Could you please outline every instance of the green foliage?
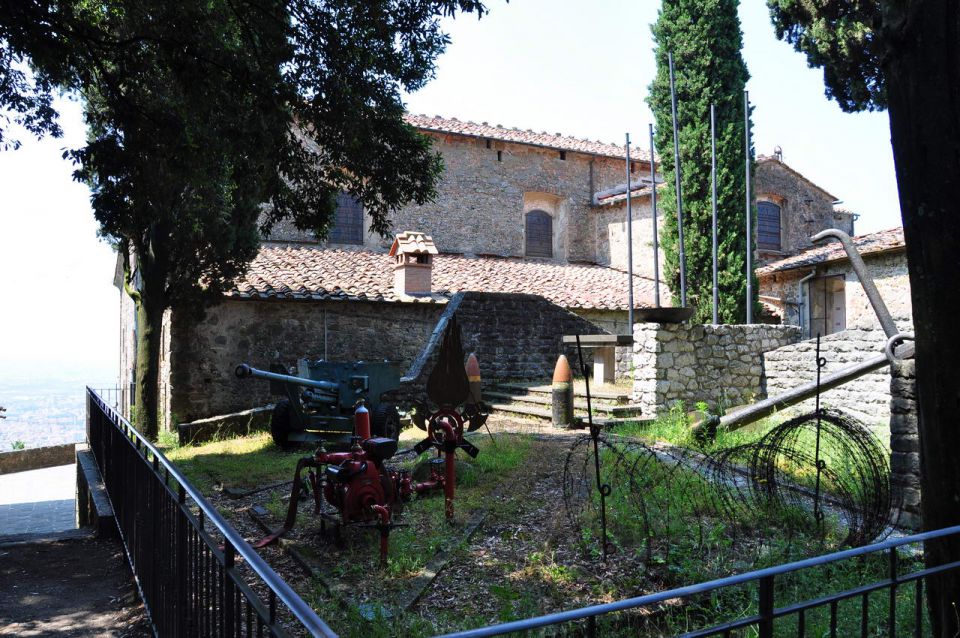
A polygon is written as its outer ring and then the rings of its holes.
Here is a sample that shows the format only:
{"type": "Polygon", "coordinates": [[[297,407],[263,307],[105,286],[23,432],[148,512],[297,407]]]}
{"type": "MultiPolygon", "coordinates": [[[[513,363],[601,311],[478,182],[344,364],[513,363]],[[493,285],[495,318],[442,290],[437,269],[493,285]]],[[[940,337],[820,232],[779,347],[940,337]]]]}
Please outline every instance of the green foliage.
{"type": "Polygon", "coordinates": [[[823,67],[827,96],[835,100],[845,112],[884,110],[887,104],[886,81],[881,65],[885,54],[881,28],[881,10],[877,2],[863,2],[845,1],[825,3],[813,3],[806,0],[767,0],[768,5],[777,36],[793,45],[796,50],[806,54],[810,67],[823,67]]]}
{"type": "Polygon", "coordinates": [[[389,226],[389,213],[410,200],[422,203],[432,198],[442,164],[428,140],[402,121],[401,90],[417,90],[433,75],[434,61],[448,43],[437,17],[485,10],[480,0],[382,0],[359,3],[352,0],[183,1],[159,0],[26,0],[0,5],[0,104],[33,133],[58,132],[49,98],[55,87],[81,96],[89,138],[85,147],[64,152],[77,166],[75,178],[88,184],[101,235],[116,245],[127,264],[128,287],[138,305],[138,425],[149,438],[157,435],[157,387],[162,315],[167,308],[176,308],[182,316],[199,316],[207,304],[216,302],[256,255],[261,233],[283,218],[324,238],[331,224],[338,192],[347,191],[360,200],[372,219],[372,229],[384,234],[389,226]],[[22,60],[33,64],[33,81],[17,69],[22,60]]]}
{"type": "Polygon", "coordinates": [[[11,443],[11,447],[14,451],[18,450],[22,450],[26,448],[25,442],[21,440],[15,440],[11,443]]]}
{"type": "MultiPolygon", "coordinates": [[[[664,0],[653,33],[656,46],[657,74],[651,85],[648,101],[656,120],[655,142],[660,156],[660,169],[666,183],[672,188],[675,178],[668,62],[668,52],[672,51],[674,59],[684,219],[683,223],[686,260],[687,304],[696,308],[693,321],[708,323],[712,316],[712,234],[710,104],[715,104],[717,129],[718,271],[720,322],[743,322],[745,315],[745,268],[746,249],[744,211],[745,193],[743,92],[749,75],[741,54],[742,41],[736,0],[664,0]]],[[[674,295],[674,302],[679,304],[680,274],[676,198],[670,195],[661,199],[664,224],[661,243],[665,258],[665,273],[674,295]]]]}

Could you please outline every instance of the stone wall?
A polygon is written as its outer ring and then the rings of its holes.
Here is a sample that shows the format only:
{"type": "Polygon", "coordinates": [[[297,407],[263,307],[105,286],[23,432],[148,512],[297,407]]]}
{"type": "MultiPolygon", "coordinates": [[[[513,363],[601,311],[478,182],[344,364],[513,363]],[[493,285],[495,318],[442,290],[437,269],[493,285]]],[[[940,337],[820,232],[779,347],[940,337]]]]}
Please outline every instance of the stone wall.
{"type": "MultiPolygon", "coordinates": [[[[886,438],[887,424],[890,414],[890,376],[888,367],[884,367],[821,394],[821,404],[849,413],[877,431],[881,438],[886,438]]],[[[767,387],[770,396],[816,380],[816,339],[800,342],[766,353],[767,387]]],[[[886,339],[881,330],[864,330],[854,329],[821,337],[821,356],[827,361],[821,375],[829,374],[882,353],[886,339]]],[[[788,414],[797,414],[814,410],[816,400],[810,399],[784,411],[788,414]]]]}
{"type": "MultiPolygon", "coordinates": [[[[899,251],[863,256],[867,269],[900,331],[912,331],[912,309],[909,277],[905,252],[899,251]]],[[[801,289],[800,279],[808,275],[814,270],[813,266],[764,275],[760,280],[760,292],[771,305],[776,306],[783,322],[804,327],[804,335],[809,337],[806,292],[801,289]]],[[[848,261],[846,259],[816,267],[816,276],[843,275],[845,280],[845,301],[846,325],[848,329],[880,330],[880,324],[858,278],[852,270],[848,261]]]]}
{"type": "Polygon", "coordinates": [[[774,159],[768,158],[758,162],[755,173],[754,190],[756,201],[769,201],[781,206],[781,251],[760,251],[760,262],[772,261],[812,246],[809,237],[828,228],[837,228],[853,236],[854,230],[853,215],[848,212],[833,210],[834,197],[811,182],[785,164],[774,159]]]}
{"type": "MultiPolygon", "coordinates": [[[[624,160],[567,151],[562,156],[559,150],[493,140],[480,139],[458,135],[424,132],[433,142],[434,149],[441,154],[445,166],[434,201],[422,205],[408,204],[391,214],[392,234],[385,238],[369,233],[365,234],[364,247],[387,250],[392,242],[394,233],[413,229],[431,235],[441,252],[511,256],[524,256],[524,213],[536,203],[553,217],[554,260],[597,262],[596,227],[592,205],[592,193],[624,183],[624,160]]],[[[276,226],[270,238],[277,241],[312,241],[312,237],[287,224],[276,226]]],[[[649,174],[649,163],[636,161],[634,178],[649,174]]],[[[365,226],[369,228],[370,218],[365,215],[365,226]]]]}
{"type": "Polygon", "coordinates": [[[237,379],[233,373],[237,365],[245,362],[260,368],[268,368],[273,362],[290,366],[303,357],[337,360],[395,360],[404,371],[419,353],[443,309],[443,304],[322,301],[273,301],[229,300],[210,309],[202,323],[191,324],[174,315],[171,327],[170,376],[170,405],[173,421],[179,423],[236,412],[273,402],[266,381],[237,379]]]}
{"type": "Polygon", "coordinates": [[[424,377],[432,368],[435,352],[423,353],[433,333],[443,332],[438,322],[443,312],[455,312],[462,331],[464,350],[477,354],[485,384],[504,379],[527,379],[549,382],[559,353],[563,352],[562,335],[603,333],[601,328],[537,295],[460,292],[447,304],[409,303],[266,301],[230,300],[210,309],[202,323],[190,324],[174,316],[171,325],[170,371],[169,375],[171,422],[180,423],[241,411],[273,402],[266,381],[237,379],[233,371],[240,362],[264,369],[277,362],[290,366],[303,357],[343,361],[389,359],[397,362],[402,374],[424,377]],[[418,369],[410,372],[419,359],[418,369]]]}
{"type": "Polygon", "coordinates": [[[745,404],[767,396],[768,392],[765,370],[764,353],[795,341],[799,338],[799,330],[796,326],[743,325],[662,324],[647,323],[634,325],[633,386],[634,401],[640,404],[645,415],[652,415],[665,410],[677,401],[684,401],[688,407],[703,400],[714,410],[719,404],[729,407],[745,404]]]}
{"type": "Polygon", "coordinates": [[[900,525],[916,530],[921,529],[921,498],[918,425],[919,415],[916,393],[915,360],[907,360],[894,363],[891,367],[890,392],[891,396],[890,409],[891,488],[896,503],[900,505],[901,510],[899,520],[900,525]]]}

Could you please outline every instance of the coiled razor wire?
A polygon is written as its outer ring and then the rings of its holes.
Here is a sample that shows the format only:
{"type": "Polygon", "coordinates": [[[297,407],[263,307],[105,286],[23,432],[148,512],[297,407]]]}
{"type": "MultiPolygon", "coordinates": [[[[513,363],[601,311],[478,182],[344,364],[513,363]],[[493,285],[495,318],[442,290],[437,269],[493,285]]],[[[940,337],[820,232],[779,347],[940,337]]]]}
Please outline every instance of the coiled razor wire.
{"type": "MultiPolygon", "coordinates": [[[[606,526],[611,546],[629,547],[649,564],[667,560],[672,546],[696,545],[710,542],[710,532],[720,525],[746,561],[750,550],[760,551],[766,533],[788,539],[801,530],[836,545],[857,546],[872,542],[889,529],[894,511],[886,452],[874,434],[857,420],[836,410],[822,409],[818,425],[816,412],[796,417],[777,426],[753,443],[725,448],[705,454],[661,444],[649,444],[614,436],[601,436],[597,443],[603,483],[612,486],[606,498],[606,526]],[[819,426],[819,453],[816,446],[819,426]]],[[[563,473],[563,497],[568,521],[585,551],[596,550],[599,535],[597,526],[604,512],[595,487],[593,438],[587,435],[574,442],[568,452],[563,473]]]]}

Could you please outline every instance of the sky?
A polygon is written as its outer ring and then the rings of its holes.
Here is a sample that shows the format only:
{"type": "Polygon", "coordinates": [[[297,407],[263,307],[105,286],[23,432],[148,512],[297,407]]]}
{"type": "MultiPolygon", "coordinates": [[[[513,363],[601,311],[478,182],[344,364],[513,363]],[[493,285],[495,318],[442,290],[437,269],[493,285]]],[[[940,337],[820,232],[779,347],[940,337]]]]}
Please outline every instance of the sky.
{"type": "MultiPolygon", "coordinates": [[[[479,21],[472,15],[444,21],[453,41],[438,62],[436,78],[418,93],[406,96],[409,111],[619,143],[629,131],[635,144],[646,146],[647,126],[653,119],[644,101],[654,68],[650,28],[660,4],[649,0],[513,0],[488,0],[489,14],[479,21]]],[[[65,138],[36,141],[25,137],[22,149],[0,153],[0,358],[0,380],[56,372],[84,375],[99,384],[115,382],[119,353],[118,291],[112,285],[115,256],[110,246],[98,238],[86,187],[71,180],[72,167],[60,157],[63,149],[82,145],[84,134],[78,103],[59,101],[65,138]]],[[[887,113],[846,114],[825,98],[821,71],[808,69],[803,55],[776,39],[763,0],[743,0],[740,13],[744,34],[744,55],[751,77],[748,88],[753,106],[754,144],[759,154],[769,154],[779,144],[785,162],[840,199],[843,206],[861,215],[855,228],[859,234],[900,225],[887,113]]]]}

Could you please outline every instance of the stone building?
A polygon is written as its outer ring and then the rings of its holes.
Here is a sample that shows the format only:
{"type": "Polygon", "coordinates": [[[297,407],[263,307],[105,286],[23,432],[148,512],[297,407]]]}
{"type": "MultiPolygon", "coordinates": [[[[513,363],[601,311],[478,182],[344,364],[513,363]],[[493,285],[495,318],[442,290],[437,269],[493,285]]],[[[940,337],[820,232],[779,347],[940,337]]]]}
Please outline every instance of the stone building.
{"type": "MultiPolygon", "coordinates": [[[[637,308],[654,305],[650,156],[645,150],[631,149],[631,192],[626,191],[626,152],[622,146],[546,133],[409,114],[406,121],[432,140],[446,167],[433,202],[403,207],[391,215],[394,234],[384,238],[367,231],[370,220],[360,205],[347,195],[341,196],[331,236],[324,244],[286,224],[275,228],[245,277],[200,324],[189,324],[168,312],[164,322],[160,380],[163,411],[172,421],[185,421],[262,404],[266,395],[233,378],[233,367],[243,361],[263,367],[278,361],[287,364],[304,355],[334,359],[394,359],[405,369],[416,359],[445,309],[460,293],[475,292],[494,296],[482,300],[469,295],[465,306],[505,312],[512,324],[503,324],[503,335],[522,334],[524,351],[495,346],[482,364],[486,376],[548,377],[538,366],[523,368],[521,359],[555,357],[563,329],[627,334],[627,197],[631,198],[633,218],[634,298],[637,308]],[[414,294],[398,285],[397,261],[387,253],[401,231],[412,231],[431,238],[439,254],[431,254],[430,288],[414,294]]],[[[768,203],[761,227],[769,240],[779,230],[779,249],[765,248],[759,256],[788,256],[804,247],[804,236],[830,226],[852,231],[853,216],[832,209],[835,198],[777,159],[760,158],[755,180],[758,203],[768,203]]],[[[122,406],[129,408],[135,362],[135,327],[131,300],[122,294],[122,406]]],[[[621,372],[631,365],[629,352],[618,353],[621,372]]],[[[669,289],[661,282],[662,303],[669,306],[669,289]]]]}
{"type": "MultiPolygon", "coordinates": [[[[767,264],[757,270],[763,303],[786,324],[799,325],[804,341],[765,353],[769,393],[785,390],[813,379],[815,374],[815,336],[821,334],[821,354],[827,361],[826,371],[830,372],[864,360],[883,351],[886,336],[843,249],[837,241],[831,241],[791,257],[767,264]]],[[[854,237],[854,243],[896,324],[902,332],[913,332],[912,309],[906,256],[902,227],[854,237]]],[[[890,414],[890,375],[887,367],[825,393],[823,400],[830,405],[848,411],[871,424],[886,424],[890,414]]]]}

